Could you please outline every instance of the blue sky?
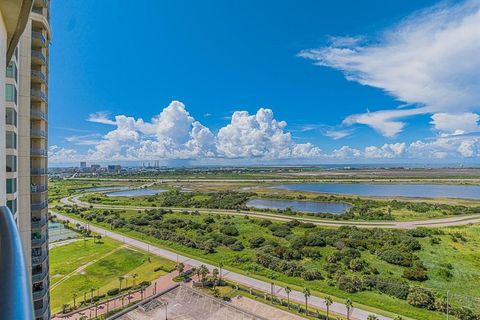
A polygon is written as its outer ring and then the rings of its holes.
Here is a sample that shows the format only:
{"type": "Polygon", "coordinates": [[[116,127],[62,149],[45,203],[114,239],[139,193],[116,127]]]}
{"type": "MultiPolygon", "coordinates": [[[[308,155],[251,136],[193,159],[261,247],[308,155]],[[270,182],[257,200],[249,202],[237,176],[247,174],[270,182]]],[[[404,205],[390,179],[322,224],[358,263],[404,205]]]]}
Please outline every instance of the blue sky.
{"type": "Polygon", "coordinates": [[[51,10],[52,38],[50,61],[50,161],[61,164],[86,159],[90,162],[113,161],[137,161],[155,159],[189,159],[201,163],[235,161],[239,163],[288,161],[301,163],[364,162],[416,162],[420,161],[476,162],[480,154],[479,128],[479,53],[480,1],[453,2],[417,1],[142,1],[85,0],[81,1],[53,1],[51,10]]]}

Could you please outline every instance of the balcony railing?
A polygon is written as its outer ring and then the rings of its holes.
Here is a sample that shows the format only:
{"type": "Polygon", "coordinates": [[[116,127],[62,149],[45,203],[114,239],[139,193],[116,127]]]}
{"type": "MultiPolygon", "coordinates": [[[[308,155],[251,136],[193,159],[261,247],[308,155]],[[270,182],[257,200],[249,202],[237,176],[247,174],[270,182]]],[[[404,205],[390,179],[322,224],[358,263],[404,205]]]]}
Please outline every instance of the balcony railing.
{"type": "Polygon", "coordinates": [[[43,102],[47,102],[48,98],[46,94],[42,91],[41,90],[31,89],[31,96],[34,97],[41,99],[43,102]]]}
{"type": "Polygon", "coordinates": [[[31,185],[31,192],[34,193],[38,193],[47,191],[48,187],[48,185],[46,184],[38,184],[36,185],[31,185]]]}
{"type": "Polygon", "coordinates": [[[47,266],[46,268],[44,265],[41,272],[32,274],[32,282],[38,282],[44,279],[48,272],[47,266]]]}
{"type": "Polygon", "coordinates": [[[45,156],[45,158],[48,154],[47,150],[44,148],[31,148],[30,153],[31,155],[38,156],[45,156]]]}
{"type": "Polygon", "coordinates": [[[32,264],[35,265],[42,264],[47,258],[47,254],[46,254],[42,252],[42,255],[34,257],[32,255],[32,264]]]}
{"type": "Polygon", "coordinates": [[[37,309],[35,309],[35,317],[38,318],[47,318],[46,313],[49,308],[49,303],[45,302],[44,303],[44,304],[41,308],[37,309]]]}
{"type": "Polygon", "coordinates": [[[45,168],[31,168],[31,175],[46,175],[47,173],[47,169],[45,168]]]}
{"type": "Polygon", "coordinates": [[[44,54],[40,51],[36,50],[32,50],[31,52],[32,58],[35,58],[41,60],[43,64],[47,65],[47,60],[44,54]]]}
{"type": "Polygon", "coordinates": [[[46,217],[41,217],[43,218],[37,219],[32,218],[31,223],[31,227],[36,229],[44,227],[46,225],[48,221],[46,217]]]}
{"type": "Polygon", "coordinates": [[[47,40],[44,35],[40,32],[36,31],[32,31],[32,38],[36,39],[40,41],[46,46],[47,44],[47,40]]]}
{"type": "Polygon", "coordinates": [[[48,207],[48,202],[46,199],[45,201],[37,202],[31,202],[31,209],[34,210],[40,210],[44,209],[48,207]]]}
{"type": "Polygon", "coordinates": [[[43,235],[39,238],[35,237],[31,239],[32,246],[39,246],[46,242],[46,237],[47,236],[43,235]]]}
{"type": "Polygon", "coordinates": [[[42,298],[48,291],[46,287],[44,286],[41,290],[35,291],[33,293],[33,300],[38,300],[42,298]]]}
{"type": "Polygon", "coordinates": [[[32,12],[34,12],[41,15],[43,14],[43,12],[41,8],[33,7],[32,10],[32,12]]]}
{"type": "Polygon", "coordinates": [[[47,79],[46,75],[42,71],[36,70],[31,70],[31,75],[33,78],[37,78],[46,83],[47,83],[47,79]]]}
{"type": "Polygon", "coordinates": [[[43,130],[35,129],[31,129],[31,135],[32,137],[43,138],[47,138],[47,132],[43,130]]]}
{"type": "Polygon", "coordinates": [[[29,320],[33,320],[33,308],[31,288],[30,287],[27,267],[25,260],[19,233],[10,210],[6,207],[0,207],[0,241],[1,245],[0,256],[0,298],[0,306],[1,318],[7,320],[22,319],[29,320]]]}
{"type": "Polygon", "coordinates": [[[31,117],[34,117],[42,119],[46,121],[47,119],[48,121],[47,113],[38,108],[32,107],[31,110],[31,117]]]}

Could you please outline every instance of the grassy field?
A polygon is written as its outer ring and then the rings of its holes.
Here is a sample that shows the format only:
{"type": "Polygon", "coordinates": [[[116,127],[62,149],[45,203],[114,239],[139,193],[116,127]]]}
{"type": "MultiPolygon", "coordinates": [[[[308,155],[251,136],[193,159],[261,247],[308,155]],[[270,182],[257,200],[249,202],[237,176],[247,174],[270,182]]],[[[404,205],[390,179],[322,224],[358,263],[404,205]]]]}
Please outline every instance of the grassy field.
{"type": "MultiPolygon", "coordinates": [[[[373,307],[372,312],[376,309],[385,310],[390,314],[397,314],[414,319],[436,320],[445,318],[441,313],[428,311],[410,306],[406,301],[370,291],[364,291],[352,294],[344,292],[337,287],[330,284],[328,280],[307,281],[297,277],[289,277],[282,273],[265,268],[255,263],[253,258],[255,251],[248,246],[249,239],[261,235],[268,240],[274,240],[286,246],[287,240],[273,236],[267,229],[259,226],[246,219],[239,217],[232,218],[224,217],[216,219],[228,219],[233,223],[240,233],[239,240],[244,244],[245,249],[239,252],[233,251],[226,247],[220,246],[215,253],[205,254],[202,250],[189,248],[172,241],[166,241],[124,228],[116,229],[116,231],[163,247],[169,248],[195,258],[217,265],[222,261],[229,269],[268,281],[272,280],[279,285],[283,286],[287,284],[300,290],[304,287],[309,287],[314,295],[321,296],[327,293],[341,299],[351,298],[355,303],[373,307]]],[[[474,307],[475,297],[480,297],[480,291],[476,285],[480,276],[480,260],[477,254],[480,244],[480,226],[475,226],[454,228],[444,228],[444,234],[435,237],[437,243],[432,243],[430,238],[420,239],[423,247],[419,254],[420,258],[428,268],[429,281],[415,284],[429,288],[437,295],[443,295],[449,290],[452,304],[474,307]],[[452,275],[446,278],[444,269],[449,267],[448,262],[452,265],[450,271],[452,275]],[[453,234],[463,233],[465,240],[459,240],[453,234]],[[462,299],[473,302],[467,305],[462,299]]],[[[362,258],[372,267],[378,269],[379,273],[386,277],[390,276],[400,278],[404,268],[385,262],[367,251],[362,253],[362,258]]],[[[164,215],[164,219],[188,219],[194,221],[200,221],[206,216],[202,214],[194,216],[177,213],[164,215]]],[[[325,264],[325,259],[307,259],[303,263],[306,268],[322,270],[325,264]]],[[[334,249],[329,247],[319,249],[322,258],[328,256],[334,249]]],[[[195,237],[195,230],[181,231],[187,236],[195,237]]],[[[293,228],[294,234],[300,234],[305,231],[300,228],[293,228]]],[[[127,213],[130,218],[137,214],[132,211],[127,213]]],[[[98,225],[110,228],[109,224],[99,223],[98,225]]],[[[73,215],[76,219],[79,215],[73,215]]]]}
{"type": "Polygon", "coordinates": [[[110,289],[119,287],[118,277],[123,276],[127,279],[123,282],[122,287],[132,285],[134,280],[132,275],[136,273],[135,283],[153,280],[165,274],[174,268],[174,262],[125,246],[121,243],[108,238],[103,238],[99,244],[89,240],[84,247],[84,241],[79,241],[50,249],[51,304],[52,313],[59,312],[64,304],[73,304],[73,294],[77,294],[76,304],[83,300],[84,295],[87,291],[87,300],[90,296],[90,290],[93,288],[101,294],[105,293],[110,289]],[[162,270],[154,271],[157,267],[162,267],[162,270]]]}

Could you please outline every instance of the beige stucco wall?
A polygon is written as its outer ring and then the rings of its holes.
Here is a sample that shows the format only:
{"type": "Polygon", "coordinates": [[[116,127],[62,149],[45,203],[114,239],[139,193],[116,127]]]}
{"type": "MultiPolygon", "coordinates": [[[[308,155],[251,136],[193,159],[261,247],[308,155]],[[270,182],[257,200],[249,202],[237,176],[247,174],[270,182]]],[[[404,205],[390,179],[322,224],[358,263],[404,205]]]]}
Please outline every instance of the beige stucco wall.
{"type": "Polygon", "coordinates": [[[18,196],[17,200],[18,206],[18,224],[20,233],[24,247],[24,251],[28,258],[26,259],[29,271],[31,268],[31,212],[30,200],[31,196],[30,187],[30,92],[31,54],[31,22],[29,21],[21,38],[19,44],[19,61],[18,65],[19,71],[19,83],[18,88],[19,92],[18,109],[18,181],[18,196]]]}

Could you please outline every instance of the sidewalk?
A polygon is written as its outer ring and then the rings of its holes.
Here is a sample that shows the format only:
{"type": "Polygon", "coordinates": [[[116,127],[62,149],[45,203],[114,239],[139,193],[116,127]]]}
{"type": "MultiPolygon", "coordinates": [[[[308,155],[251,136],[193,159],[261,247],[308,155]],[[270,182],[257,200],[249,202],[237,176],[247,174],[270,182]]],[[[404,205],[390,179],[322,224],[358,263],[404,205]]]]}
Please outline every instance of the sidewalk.
{"type": "Polygon", "coordinates": [[[99,316],[115,309],[121,308],[127,305],[131,302],[139,301],[155,294],[158,292],[165,290],[176,284],[172,279],[179,274],[177,271],[173,271],[153,281],[151,285],[143,290],[143,296],[140,290],[130,294],[125,293],[120,297],[116,297],[97,305],[97,307],[93,306],[86,308],[81,308],[65,315],[60,313],[53,315],[52,320],[78,320],[82,317],[89,319],[99,316]]]}

